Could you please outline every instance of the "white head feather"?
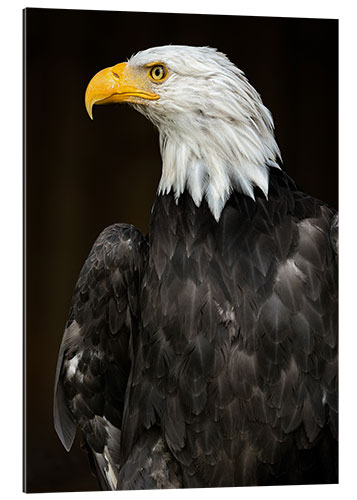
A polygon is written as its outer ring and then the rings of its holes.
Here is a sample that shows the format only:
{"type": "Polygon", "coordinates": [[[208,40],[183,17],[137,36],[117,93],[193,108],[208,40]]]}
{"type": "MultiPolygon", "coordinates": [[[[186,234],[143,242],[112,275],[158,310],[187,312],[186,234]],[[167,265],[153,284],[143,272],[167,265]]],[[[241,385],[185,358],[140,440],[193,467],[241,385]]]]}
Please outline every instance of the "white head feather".
{"type": "Polygon", "coordinates": [[[146,116],[158,127],[160,135],[160,144],[163,166],[158,191],[161,195],[174,191],[177,200],[186,188],[198,207],[205,197],[212,213],[218,222],[225,204],[231,193],[235,189],[254,199],[254,186],[259,187],[267,197],[269,181],[269,167],[278,167],[276,160],[281,155],[273,134],[274,127],[272,117],[269,111],[263,104],[259,95],[239,69],[222,53],[208,47],[195,47],[171,45],[149,49],[138,53],[128,61],[128,66],[139,67],[155,62],[162,62],[168,69],[169,75],[163,82],[153,83],[155,92],[160,98],[155,101],[149,101],[146,105],[134,104],[135,108],[146,116]]]}

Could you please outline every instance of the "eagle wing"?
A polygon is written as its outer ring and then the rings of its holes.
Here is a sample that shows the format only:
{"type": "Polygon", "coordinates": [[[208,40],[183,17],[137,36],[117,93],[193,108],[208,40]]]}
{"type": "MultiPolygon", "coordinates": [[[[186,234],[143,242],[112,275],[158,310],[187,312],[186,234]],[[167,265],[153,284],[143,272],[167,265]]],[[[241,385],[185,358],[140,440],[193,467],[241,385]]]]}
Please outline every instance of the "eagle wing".
{"type": "Polygon", "coordinates": [[[81,430],[85,441],[92,453],[99,480],[103,489],[115,489],[117,482],[121,426],[125,395],[132,357],[133,339],[137,334],[138,324],[138,291],[146,254],[146,241],[140,232],[131,225],[114,224],[103,231],[96,241],[81,271],[75,288],[70,311],[59,353],[56,373],[54,405],[54,424],[57,433],[67,451],[71,448],[78,425],[81,430]]]}

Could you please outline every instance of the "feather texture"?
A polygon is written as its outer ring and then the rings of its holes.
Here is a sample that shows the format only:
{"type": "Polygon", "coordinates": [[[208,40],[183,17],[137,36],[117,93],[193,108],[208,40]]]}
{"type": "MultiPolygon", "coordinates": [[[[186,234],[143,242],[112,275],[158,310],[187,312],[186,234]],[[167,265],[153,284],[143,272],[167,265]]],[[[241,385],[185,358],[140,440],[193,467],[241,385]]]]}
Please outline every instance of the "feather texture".
{"type": "Polygon", "coordinates": [[[223,211],[218,225],[205,202],[198,209],[188,193],[184,193],[177,204],[171,193],[157,198],[153,211],[150,232],[150,249],[141,298],[142,316],[145,329],[140,340],[142,357],[133,368],[135,383],[125,409],[122,460],[127,469],[131,463],[131,451],[147,430],[147,414],[151,415],[151,429],[160,428],[168,448],[182,470],[182,487],[263,484],[337,482],[337,445],[334,425],[337,408],[333,402],[327,403],[332,383],[336,395],[336,331],[329,319],[336,309],[336,256],[329,243],[330,224],[335,212],[317,200],[308,197],[304,214],[300,203],[298,216],[294,215],[295,205],[301,194],[284,172],[272,170],[269,201],[257,189],[253,211],[243,194],[233,193],[223,211]],[[147,391],[146,380],[158,389],[161,402],[158,412],[154,397],[151,403],[154,413],[146,406],[137,412],[139,393],[147,391]],[[173,354],[163,370],[156,354],[169,349],[173,354]],[[154,248],[162,255],[160,273],[155,263],[154,248]],[[204,262],[204,275],[199,271],[199,261],[204,262]],[[311,450],[308,461],[304,450],[311,450]],[[280,241],[286,233],[288,241],[280,241]]]}

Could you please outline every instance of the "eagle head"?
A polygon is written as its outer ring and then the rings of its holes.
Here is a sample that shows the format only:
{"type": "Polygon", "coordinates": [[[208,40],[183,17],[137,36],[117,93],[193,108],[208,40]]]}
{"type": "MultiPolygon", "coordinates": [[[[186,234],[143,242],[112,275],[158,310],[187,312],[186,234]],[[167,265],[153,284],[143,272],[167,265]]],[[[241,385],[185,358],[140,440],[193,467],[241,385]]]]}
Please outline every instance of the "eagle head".
{"type": "Polygon", "coordinates": [[[127,102],[153,122],[159,131],[162,160],[162,175],[159,186],[159,194],[167,194],[172,190],[177,200],[186,188],[198,207],[205,198],[217,222],[227,200],[234,189],[254,198],[254,187],[258,187],[268,197],[269,167],[278,167],[276,160],[280,155],[274,136],[273,120],[269,111],[263,104],[259,95],[239,69],[222,53],[213,48],[169,45],[150,49],[137,53],[126,62],[117,64],[96,74],[87,87],[85,98],[86,109],[91,117],[94,104],[127,102]]]}

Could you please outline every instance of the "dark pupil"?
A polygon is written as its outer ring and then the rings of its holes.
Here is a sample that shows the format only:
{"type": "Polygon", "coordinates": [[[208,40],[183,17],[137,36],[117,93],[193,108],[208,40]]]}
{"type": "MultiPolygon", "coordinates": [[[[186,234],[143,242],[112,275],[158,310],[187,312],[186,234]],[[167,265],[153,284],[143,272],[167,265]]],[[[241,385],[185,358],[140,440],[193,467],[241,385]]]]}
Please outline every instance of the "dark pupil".
{"type": "Polygon", "coordinates": [[[155,76],[157,77],[161,76],[162,72],[162,71],[161,67],[159,67],[155,69],[155,76]]]}

